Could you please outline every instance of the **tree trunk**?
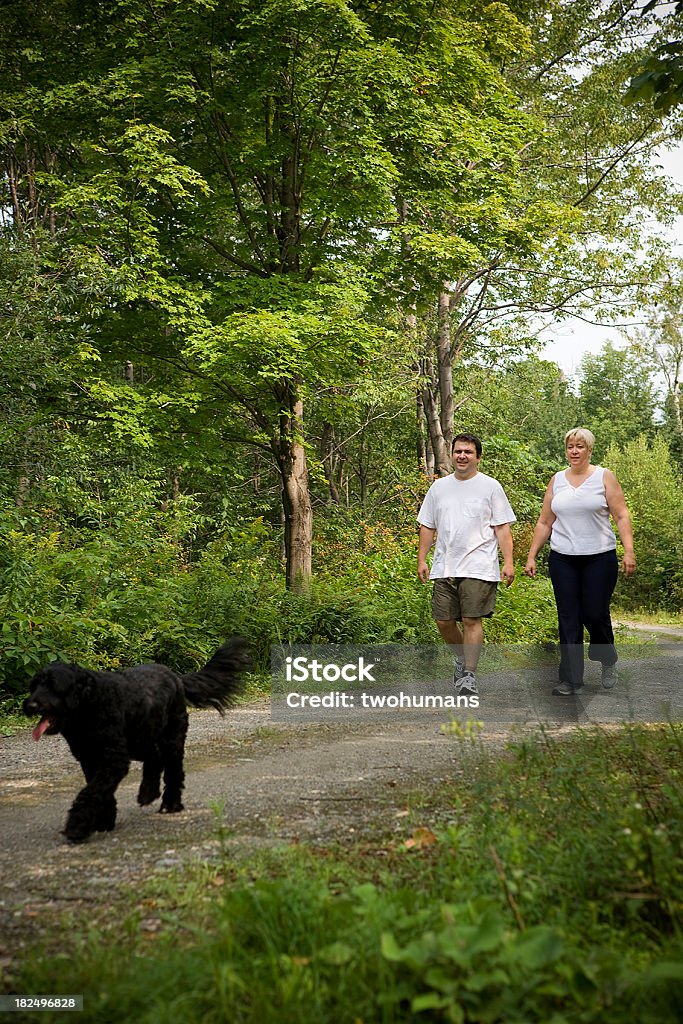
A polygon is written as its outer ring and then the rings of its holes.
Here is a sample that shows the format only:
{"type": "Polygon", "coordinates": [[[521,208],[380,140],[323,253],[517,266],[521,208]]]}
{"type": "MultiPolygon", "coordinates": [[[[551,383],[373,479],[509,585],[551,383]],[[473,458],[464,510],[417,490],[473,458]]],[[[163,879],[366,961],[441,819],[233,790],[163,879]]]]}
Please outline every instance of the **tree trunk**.
{"type": "MultiPolygon", "coordinates": [[[[282,483],[282,502],[284,514],[284,532],[286,587],[298,594],[309,589],[312,572],[312,551],[313,517],[306,454],[304,446],[303,402],[299,395],[296,380],[289,380],[277,390],[280,401],[279,436],[275,446],[282,483]]],[[[280,78],[281,92],[275,100],[272,125],[267,110],[268,128],[283,146],[279,175],[279,198],[280,214],[275,230],[279,253],[279,264],[275,271],[282,275],[298,274],[300,268],[302,176],[301,126],[292,106],[292,96],[295,87],[289,67],[280,78]]],[[[298,44],[292,39],[294,49],[298,44]]]]}
{"type": "Polygon", "coordinates": [[[442,430],[437,398],[438,386],[434,378],[432,362],[428,359],[421,360],[422,378],[421,397],[437,471],[440,476],[448,475],[452,470],[450,455],[442,430]]]}
{"type": "Polygon", "coordinates": [[[313,524],[312,507],[305,450],[301,441],[303,430],[303,402],[290,386],[286,399],[288,412],[281,413],[279,436],[274,446],[282,483],[282,501],[284,516],[284,538],[287,588],[299,593],[304,592],[309,588],[312,571],[312,534],[313,524]]]}
{"type": "Polygon", "coordinates": [[[672,401],[675,421],[679,435],[683,438],[683,418],[681,406],[681,386],[680,382],[677,378],[673,383],[672,390],[672,401]]]}
{"type": "Polygon", "coordinates": [[[336,460],[334,456],[334,429],[330,423],[324,422],[323,427],[320,446],[321,458],[323,470],[328,487],[329,493],[328,503],[340,504],[340,496],[338,487],[335,478],[335,468],[336,460]]]}
{"type": "Polygon", "coordinates": [[[429,388],[424,388],[422,395],[434,459],[436,472],[441,476],[446,476],[453,470],[449,451],[442,432],[436,397],[429,388]]]}
{"type": "Polygon", "coordinates": [[[428,479],[432,480],[436,477],[435,458],[429,434],[426,435],[426,466],[428,479]]]}
{"type": "MultiPolygon", "coordinates": [[[[439,296],[438,307],[437,359],[439,392],[440,396],[440,418],[441,430],[445,446],[450,456],[454,431],[454,405],[452,363],[450,322],[450,305],[451,297],[448,292],[442,291],[439,296]]],[[[447,470],[450,472],[450,457],[447,470]]]]}
{"type": "Polygon", "coordinates": [[[436,339],[432,337],[427,343],[428,347],[419,360],[420,381],[417,398],[418,438],[418,458],[422,464],[423,452],[425,464],[430,463],[422,441],[420,425],[425,420],[436,470],[439,476],[448,475],[452,470],[451,452],[454,429],[453,357],[450,318],[452,296],[444,287],[439,295],[436,339]],[[435,350],[436,362],[431,355],[435,350]]]}
{"type": "Polygon", "coordinates": [[[683,346],[678,335],[678,345],[671,345],[671,353],[673,358],[674,368],[673,374],[670,375],[668,380],[675,427],[680,439],[683,439],[683,418],[681,394],[681,371],[683,367],[683,346]]]}
{"type": "Polygon", "coordinates": [[[20,475],[15,496],[15,507],[22,507],[25,499],[30,487],[30,482],[29,477],[25,475],[20,475]]]}
{"type": "Polygon", "coordinates": [[[416,393],[416,415],[417,437],[417,457],[418,471],[429,476],[427,461],[426,432],[424,406],[421,389],[418,389],[416,393]]]}
{"type": "Polygon", "coordinates": [[[368,484],[368,474],[362,460],[362,456],[360,457],[358,468],[359,490],[359,502],[361,507],[365,506],[367,500],[368,484]]]}

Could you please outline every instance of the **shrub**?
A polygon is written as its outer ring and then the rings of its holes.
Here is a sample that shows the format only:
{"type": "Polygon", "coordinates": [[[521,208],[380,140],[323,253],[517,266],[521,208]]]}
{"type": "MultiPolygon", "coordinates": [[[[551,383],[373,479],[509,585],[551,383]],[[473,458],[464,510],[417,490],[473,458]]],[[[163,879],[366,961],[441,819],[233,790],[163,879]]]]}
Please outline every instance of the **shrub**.
{"type": "MultiPolygon", "coordinates": [[[[348,520],[345,543],[339,530],[328,530],[317,548],[320,564],[307,594],[286,592],[279,555],[271,529],[260,519],[232,527],[215,536],[192,562],[186,552],[200,518],[192,502],[183,498],[163,509],[155,502],[153,493],[117,493],[102,514],[102,523],[61,527],[49,509],[34,514],[8,506],[0,510],[0,691],[17,697],[24,692],[27,680],[42,663],[59,658],[106,669],[147,661],[160,661],[182,671],[197,668],[228,635],[241,634],[251,640],[259,671],[269,671],[271,644],[418,644],[441,643],[430,610],[431,587],[420,584],[416,574],[417,536],[382,524],[348,520]]],[[[544,642],[555,637],[555,612],[548,580],[528,580],[520,573],[512,589],[500,588],[497,611],[486,627],[488,642],[514,644],[544,642]]]]}
{"type": "Polygon", "coordinates": [[[623,450],[613,446],[606,453],[605,464],[615,472],[624,489],[633,524],[637,571],[632,578],[621,579],[617,593],[620,605],[625,608],[647,607],[680,610],[683,600],[683,487],[673,465],[668,447],[662,438],[649,439],[641,436],[626,445],[623,450]]]}

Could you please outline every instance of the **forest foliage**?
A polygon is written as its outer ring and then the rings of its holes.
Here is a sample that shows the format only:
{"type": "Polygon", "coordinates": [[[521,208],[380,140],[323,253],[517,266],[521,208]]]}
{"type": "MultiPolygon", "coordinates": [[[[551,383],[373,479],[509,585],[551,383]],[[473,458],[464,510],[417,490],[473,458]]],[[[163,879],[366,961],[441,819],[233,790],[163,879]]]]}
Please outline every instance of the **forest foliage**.
{"type": "MultiPolygon", "coordinates": [[[[621,103],[635,66],[671,27],[624,3],[490,3],[405,1],[385,7],[341,0],[155,0],[98,4],[25,2],[5,5],[0,88],[0,407],[0,583],[3,689],[18,694],[36,665],[53,656],[106,667],[155,658],[180,667],[198,664],[227,633],[249,635],[263,666],[272,642],[391,642],[436,639],[425,592],[415,576],[415,514],[429,481],[442,472],[453,429],[475,430],[485,439],[482,469],[502,480],[517,514],[516,551],[522,561],[545,484],[562,462],[562,435],[578,423],[595,430],[598,460],[619,472],[634,516],[639,573],[619,589],[622,606],[680,609],[683,592],[681,534],[680,265],[652,224],[670,225],[683,199],[653,168],[653,152],[679,138],[675,111],[666,121],[647,102],[621,103]],[[607,322],[642,310],[648,326],[625,345],[585,358],[574,381],[539,356],[539,331],[573,314],[607,322]]],[[[490,626],[491,638],[520,642],[552,639],[555,626],[547,580],[518,580],[490,626]]]]}

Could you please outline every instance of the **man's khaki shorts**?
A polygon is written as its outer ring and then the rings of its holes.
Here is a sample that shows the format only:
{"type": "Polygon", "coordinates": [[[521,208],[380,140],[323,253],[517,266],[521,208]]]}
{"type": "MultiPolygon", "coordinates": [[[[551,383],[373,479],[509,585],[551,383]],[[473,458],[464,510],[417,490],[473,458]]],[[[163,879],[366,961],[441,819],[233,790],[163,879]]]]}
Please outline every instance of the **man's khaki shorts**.
{"type": "Polygon", "coordinates": [[[432,599],[432,614],[435,620],[462,620],[462,618],[476,618],[491,617],[495,608],[498,583],[491,581],[487,581],[471,578],[451,577],[434,580],[432,599]]]}

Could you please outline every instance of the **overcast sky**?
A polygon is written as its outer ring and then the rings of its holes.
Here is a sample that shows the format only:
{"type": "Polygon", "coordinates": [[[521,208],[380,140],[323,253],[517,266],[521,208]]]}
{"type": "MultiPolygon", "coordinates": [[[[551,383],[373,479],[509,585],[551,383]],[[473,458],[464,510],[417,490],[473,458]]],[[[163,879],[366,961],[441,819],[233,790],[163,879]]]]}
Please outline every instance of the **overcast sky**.
{"type": "MultiPolygon", "coordinates": [[[[541,355],[557,363],[567,375],[571,375],[577,370],[582,357],[586,352],[597,353],[602,347],[605,341],[610,340],[619,345],[624,344],[624,337],[618,330],[606,327],[597,327],[575,319],[567,319],[542,333],[546,343],[541,355]]],[[[668,152],[660,153],[658,159],[665,173],[683,185],[683,144],[677,148],[668,152]]],[[[683,244],[683,218],[679,218],[672,232],[673,236],[683,244]]]]}

